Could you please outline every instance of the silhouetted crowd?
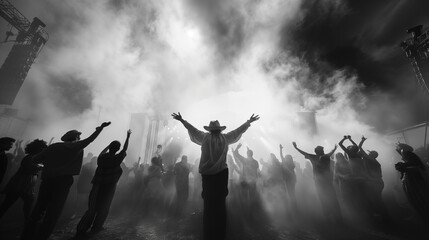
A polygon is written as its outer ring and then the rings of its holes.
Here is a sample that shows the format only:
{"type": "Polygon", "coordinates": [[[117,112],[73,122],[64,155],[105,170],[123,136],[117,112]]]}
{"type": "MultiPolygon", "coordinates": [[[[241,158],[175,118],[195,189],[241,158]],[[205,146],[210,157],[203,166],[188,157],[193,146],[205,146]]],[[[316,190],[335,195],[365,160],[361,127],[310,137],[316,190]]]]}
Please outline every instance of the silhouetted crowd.
{"type": "MultiPolygon", "coordinates": [[[[331,224],[344,225],[347,219],[357,219],[390,225],[395,223],[382,197],[384,184],[381,165],[376,150],[365,151],[364,146],[366,138],[362,137],[358,145],[348,134],[337,143],[341,150],[337,152],[337,144],[327,154],[322,146],[316,146],[313,153],[303,151],[294,141],[292,145],[307,161],[304,168],[292,157],[292,153],[284,153],[284,146],[280,144],[278,155],[271,153],[267,159],[255,160],[252,145],[243,150],[241,142],[230,149],[230,145],[237,143],[242,135],[259,116],[252,115],[243,125],[227,133],[223,133],[226,127],[213,120],[202,132],[183,119],[180,113],[172,113],[173,118],[181,122],[187,130],[191,141],[201,146],[201,156],[192,165],[185,154],[165,165],[162,145],[158,145],[151,159],[135,159],[134,165],[130,168],[125,165],[131,130],[127,131],[123,147],[118,140],[113,141],[95,157],[91,152],[84,158],[84,149],[93,142],[110,122],[101,123],[88,138],[80,139],[81,132],[72,129],[63,135],[60,142],[53,143],[38,139],[26,143],[7,137],[0,138],[0,182],[4,196],[0,208],[0,219],[19,198],[23,201],[23,210],[25,221],[21,239],[49,239],[62,213],[71,190],[75,191],[76,198],[73,209],[72,218],[82,216],[76,227],[76,240],[85,236],[90,229],[93,234],[102,231],[111,209],[146,217],[161,218],[166,217],[179,218],[203,212],[203,239],[225,239],[227,217],[243,224],[252,222],[258,225],[268,221],[269,215],[280,215],[292,223],[304,215],[320,215],[331,224]],[[80,175],[77,182],[73,184],[76,175],[80,175]]],[[[409,203],[425,224],[429,224],[429,180],[425,164],[408,144],[398,143],[396,149],[403,161],[394,164],[400,175],[403,191],[409,203]]]]}

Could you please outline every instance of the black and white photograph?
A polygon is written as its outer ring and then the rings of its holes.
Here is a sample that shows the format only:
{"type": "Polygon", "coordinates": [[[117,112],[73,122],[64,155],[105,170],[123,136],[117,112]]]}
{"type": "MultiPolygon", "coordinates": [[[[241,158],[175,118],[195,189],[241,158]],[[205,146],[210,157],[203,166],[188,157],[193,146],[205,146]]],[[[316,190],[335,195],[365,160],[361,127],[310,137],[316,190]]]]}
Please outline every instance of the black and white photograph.
{"type": "Polygon", "coordinates": [[[427,240],[429,235],[429,1],[424,0],[42,0],[0,0],[0,240],[364,240],[427,240]]]}

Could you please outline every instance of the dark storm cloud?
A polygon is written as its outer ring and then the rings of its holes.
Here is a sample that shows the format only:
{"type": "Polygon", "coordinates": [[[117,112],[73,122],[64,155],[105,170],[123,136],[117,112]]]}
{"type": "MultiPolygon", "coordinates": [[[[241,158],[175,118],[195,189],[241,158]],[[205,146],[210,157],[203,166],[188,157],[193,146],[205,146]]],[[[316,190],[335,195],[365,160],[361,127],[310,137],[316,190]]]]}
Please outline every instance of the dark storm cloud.
{"type": "Polygon", "coordinates": [[[375,85],[382,88],[388,88],[392,83],[390,78],[398,74],[396,70],[407,62],[398,46],[400,41],[406,39],[405,29],[420,24],[429,24],[429,16],[422,11],[429,8],[429,2],[424,0],[414,1],[392,1],[388,0],[368,1],[343,1],[346,9],[343,14],[336,13],[337,9],[333,7],[327,8],[325,1],[306,0],[303,5],[303,10],[306,14],[304,19],[298,23],[293,31],[293,42],[295,46],[294,50],[299,54],[305,53],[305,58],[316,70],[323,71],[327,68],[317,69],[320,60],[330,63],[335,68],[350,68],[356,70],[361,80],[367,85],[375,85]],[[384,49],[383,53],[379,52],[384,49]]]}
{"type": "MultiPolygon", "coordinates": [[[[429,15],[425,14],[429,6],[429,1],[420,0],[416,1],[397,0],[359,1],[346,0],[340,1],[330,1],[304,0],[302,8],[305,17],[297,20],[292,28],[288,25],[283,32],[283,48],[288,49],[296,55],[301,57],[309,64],[313,71],[324,76],[336,69],[345,69],[351,73],[357,74],[359,81],[368,86],[365,90],[371,104],[380,105],[374,108],[363,109],[371,119],[378,119],[377,115],[384,111],[377,113],[376,109],[396,103],[407,106],[400,109],[406,109],[412,120],[402,124],[409,124],[422,120],[421,110],[416,107],[421,100],[421,92],[416,94],[416,89],[414,75],[408,61],[400,48],[398,44],[410,35],[405,34],[406,29],[419,24],[429,25],[429,15]],[[378,91],[389,94],[389,97],[376,97],[378,91]]],[[[370,121],[372,125],[379,125],[380,121],[370,121]]],[[[396,123],[390,126],[399,128],[401,124],[396,123]]],[[[398,112],[392,111],[392,119],[397,119],[393,115],[398,112]]]]}

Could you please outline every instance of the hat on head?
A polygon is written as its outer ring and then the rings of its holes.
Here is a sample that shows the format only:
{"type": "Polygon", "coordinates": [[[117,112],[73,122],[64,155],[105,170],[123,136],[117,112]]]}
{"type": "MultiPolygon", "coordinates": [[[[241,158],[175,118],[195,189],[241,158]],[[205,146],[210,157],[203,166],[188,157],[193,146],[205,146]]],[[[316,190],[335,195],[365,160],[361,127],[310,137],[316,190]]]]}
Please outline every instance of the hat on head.
{"type": "Polygon", "coordinates": [[[81,132],[80,132],[76,130],[70,130],[61,137],[61,140],[65,142],[68,142],[76,140],[77,137],[81,135],[81,132]]]}
{"type": "Polygon", "coordinates": [[[204,126],[204,129],[208,131],[213,131],[217,130],[221,131],[226,129],[226,126],[220,126],[220,124],[218,120],[214,120],[216,121],[211,121],[209,125],[210,126],[204,126]]]}

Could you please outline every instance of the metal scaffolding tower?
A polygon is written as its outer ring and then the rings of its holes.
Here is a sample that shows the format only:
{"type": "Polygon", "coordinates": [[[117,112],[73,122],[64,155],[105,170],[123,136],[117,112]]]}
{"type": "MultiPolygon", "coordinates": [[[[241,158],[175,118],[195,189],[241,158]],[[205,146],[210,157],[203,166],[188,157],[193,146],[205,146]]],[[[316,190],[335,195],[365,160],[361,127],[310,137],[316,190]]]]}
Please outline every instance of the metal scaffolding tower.
{"type": "Polygon", "coordinates": [[[400,44],[406,55],[406,57],[410,59],[417,81],[420,87],[424,90],[425,94],[429,94],[429,89],[427,84],[420,70],[419,66],[421,61],[429,58],[429,28],[423,29],[423,25],[419,25],[414,27],[407,30],[407,34],[408,33],[412,34],[412,37],[407,39],[400,44]]]}
{"type": "Polygon", "coordinates": [[[6,21],[19,31],[18,32],[14,45],[0,69],[0,104],[12,105],[28,73],[38,54],[48,39],[48,35],[44,28],[46,26],[40,19],[36,18],[31,22],[21,13],[7,0],[0,0],[0,16],[6,20],[6,21]]]}

